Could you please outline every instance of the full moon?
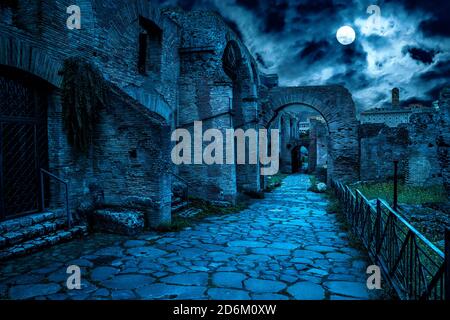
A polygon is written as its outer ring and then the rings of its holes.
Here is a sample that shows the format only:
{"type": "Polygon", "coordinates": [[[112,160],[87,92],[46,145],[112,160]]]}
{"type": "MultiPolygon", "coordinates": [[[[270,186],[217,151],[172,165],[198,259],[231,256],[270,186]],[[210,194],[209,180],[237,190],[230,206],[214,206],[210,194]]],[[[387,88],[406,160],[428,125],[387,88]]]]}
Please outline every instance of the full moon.
{"type": "Polygon", "coordinates": [[[349,26],[343,26],[339,28],[336,33],[336,37],[339,43],[340,43],[343,45],[348,45],[354,42],[354,41],[356,37],[355,32],[353,28],[349,26]]]}

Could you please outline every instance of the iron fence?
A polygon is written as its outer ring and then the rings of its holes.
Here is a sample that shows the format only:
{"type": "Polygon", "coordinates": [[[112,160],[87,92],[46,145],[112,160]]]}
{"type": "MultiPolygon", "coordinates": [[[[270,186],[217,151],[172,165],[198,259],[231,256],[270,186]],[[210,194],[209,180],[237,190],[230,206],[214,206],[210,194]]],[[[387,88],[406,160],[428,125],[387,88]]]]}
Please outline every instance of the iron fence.
{"type": "MultiPolygon", "coordinates": [[[[336,195],[343,206],[343,212],[351,228],[351,232],[360,239],[367,250],[373,262],[380,267],[386,279],[402,300],[448,300],[449,294],[449,264],[444,253],[433,244],[403,218],[385,201],[381,199],[370,201],[358,190],[352,191],[348,186],[332,180],[332,186],[336,195]]],[[[449,247],[447,232],[446,237],[446,252],[449,247]]]]}

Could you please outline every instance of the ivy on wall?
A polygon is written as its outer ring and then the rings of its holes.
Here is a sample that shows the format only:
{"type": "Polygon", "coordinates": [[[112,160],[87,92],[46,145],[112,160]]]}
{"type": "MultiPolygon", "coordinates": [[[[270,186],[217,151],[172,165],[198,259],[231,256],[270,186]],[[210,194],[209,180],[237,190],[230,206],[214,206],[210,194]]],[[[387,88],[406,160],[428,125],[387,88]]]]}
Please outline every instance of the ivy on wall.
{"type": "Polygon", "coordinates": [[[64,61],[62,92],[63,121],[68,137],[69,143],[73,145],[79,151],[86,152],[92,143],[95,127],[99,119],[99,109],[106,105],[107,97],[107,86],[100,72],[91,64],[82,59],[76,58],[70,58],[64,61]]]}

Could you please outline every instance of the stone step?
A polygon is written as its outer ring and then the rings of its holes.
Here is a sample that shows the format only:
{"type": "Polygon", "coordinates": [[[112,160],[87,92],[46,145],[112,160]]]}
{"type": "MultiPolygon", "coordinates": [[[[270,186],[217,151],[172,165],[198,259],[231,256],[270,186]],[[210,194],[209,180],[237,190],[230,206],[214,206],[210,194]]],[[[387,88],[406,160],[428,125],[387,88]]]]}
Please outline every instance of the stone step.
{"type": "Polygon", "coordinates": [[[95,210],[92,214],[92,222],[91,226],[95,231],[106,232],[116,234],[121,234],[131,236],[138,234],[144,230],[145,222],[144,213],[140,211],[132,210],[120,211],[113,209],[101,209],[95,210]]]}
{"type": "Polygon", "coordinates": [[[176,214],[180,217],[187,218],[192,218],[196,216],[202,212],[202,210],[197,208],[187,208],[185,209],[180,211],[176,214]]]}
{"type": "Polygon", "coordinates": [[[44,248],[54,245],[58,243],[65,242],[77,237],[81,237],[87,234],[88,230],[87,226],[83,225],[78,225],[66,230],[62,229],[55,232],[50,233],[43,236],[32,239],[10,247],[0,250],[0,261],[17,257],[25,255],[36,252],[44,248]]]}
{"type": "Polygon", "coordinates": [[[172,200],[172,205],[176,205],[184,201],[183,200],[183,199],[179,197],[173,197],[172,200]]]}
{"type": "Polygon", "coordinates": [[[18,231],[26,227],[30,227],[30,226],[48,221],[54,220],[60,218],[65,217],[65,212],[62,210],[57,210],[55,211],[38,213],[0,222],[0,235],[2,235],[11,232],[18,231]]]}
{"type": "Polygon", "coordinates": [[[0,251],[7,247],[11,247],[35,238],[43,236],[50,233],[54,232],[67,226],[67,222],[65,217],[63,218],[59,218],[52,220],[43,221],[30,226],[24,227],[18,230],[5,233],[0,236],[0,251]]]}
{"type": "Polygon", "coordinates": [[[172,213],[180,212],[182,210],[188,207],[188,202],[184,201],[181,202],[177,204],[172,203],[172,213]]]}

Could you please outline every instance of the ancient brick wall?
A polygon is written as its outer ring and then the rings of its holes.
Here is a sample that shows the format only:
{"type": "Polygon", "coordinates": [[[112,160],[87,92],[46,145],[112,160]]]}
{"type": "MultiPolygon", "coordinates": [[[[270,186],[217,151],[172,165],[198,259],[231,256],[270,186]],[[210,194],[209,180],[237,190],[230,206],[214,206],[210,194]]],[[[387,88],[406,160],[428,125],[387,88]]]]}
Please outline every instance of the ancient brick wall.
{"type": "Polygon", "coordinates": [[[19,5],[15,13],[16,23],[8,28],[2,28],[2,33],[11,38],[22,40],[36,48],[43,49],[57,60],[62,60],[68,56],[81,56],[98,66],[108,80],[116,84],[152,111],[161,112],[167,119],[176,107],[177,101],[177,77],[179,73],[179,65],[178,50],[180,38],[178,26],[169,19],[160,15],[159,9],[153,6],[151,2],[138,0],[130,1],[111,1],[89,0],[79,1],[82,17],[80,30],[69,30],[66,26],[66,21],[69,16],[66,12],[66,8],[73,3],[69,1],[43,0],[39,6],[35,8],[26,1],[19,1],[19,5]],[[138,36],[141,29],[139,22],[139,16],[143,16],[154,22],[163,30],[160,79],[156,81],[150,77],[138,74],[138,36]]]}
{"type": "Polygon", "coordinates": [[[439,105],[440,110],[438,122],[439,124],[439,130],[437,142],[438,148],[438,157],[442,172],[443,182],[445,187],[447,191],[447,194],[450,198],[450,88],[448,87],[442,90],[440,94],[440,98],[439,105]]]}
{"type": "Polygon", "coordinates": [[[439,125],[438,121],[439,117],[439,113],[420,113],[418,114],[413,114],[410,119],[410,124],[408,127],[410,143],[408,147],[409,151],[408,158],[408,183],[414,185],[442,185],[442,172],[438,157],[438,145],[439,125]]]}
{"type": "MultiPolygon", "coordinates": [[[[255,68],[252,68],[253,59],[236,35],[216,12],[196,11],[186,12],[180,9],[166,9],[164,14],[176,21],[183,31],[180,50],[181,68],[179,87],[180,92],[177,122],[178,126],[192,131],[193,122],[201,120],[204,131],[210,128],[219,129],[225,135],[225,129],[240,128],[246,129],[256,125],[256,118],[258,107],[254,86],[257,77],[255,68]],[[237,74],[227,73],[224,69],[224,62],[228,51],[232,63],[239,62],[236,66],[237,74]]],[[[238,191],[249,190],[259,190],[259,166],[254,165],[217,164],[211,165],[195,164],[197,165],[182,165],[177,168],[180,175],[190,182],[190,193],[194,196],[213,200],[234,202],[238,191]]]]}
{"type": "Polygon", "coordinates": [[[399,172],[401,177],[405,178],[408,154],[409,136],[408,131],[405,127],[391,128],[381,124],[364,124],[359,126],[360,148],[360,175],[362,181],[386,181],[393,178],[394,173],[393,160],[399,160],[399,172]]]}
{"type": "Polygon", "coordinates": [[[279,123],[280,137],[280,171],[283,173],[292,173],[292,165],[291,150],[293,146],[290,144],[291,138],[291,117],[286,113],[281,113],[279,123]]]}
{"type": "Polygon", "coordinates": [[[437,142],[439,130],[438,117],[440,116],[436,113],[422,113],[412,115],[409,124],[403,124],[396,128],[390,128],[382,124],[364,124],[360,126],[361,180],[365,181],[369,180],[376,181],[387,181],[393,178],[394,170],[393,160],[399,160],[399,172],[400,178],[404,179],[408,184],[415,185],[437,185],[442,184],[442,176],[441,167],[438,157],[438,147],[437,142]]]}
{"type": "Polygon", "coordinates": [[[328,158],[328,130],[326,124],[318,120],[310,119],[310,136],[309,157],[309,168],[310,172],[314,172],[317,168],[324,168],[327,166],[328,158]]]}
{"type": "MultiPolygon", "coordinates": [[[[174,119],[178,102],[178,81],[180,62],[178,50],[180,41],[180,30],[174,22],[162,15],[152,2],[140,0],[129,1],[81,0],[76,3],[81,8],[81,30],[69,30],[66,26],[67,15],[66,8],[74,3],[70,1],[47,0],[39,1],[18,0],[18,7],[2,9],[0,25],[0,64],[20,69],[35,75],[53,85],[48,112],[50,171],[70,181],[70,207],[75,208],[92,205],[94,191],[103,194],[104,201],[114,203],[126,201],[131,196],[150,199],[147,203],[156,211],[147,213],[160,222],[167,222],[171,218],[166,206],[170,203],[170,176],[159,169],[161,165],[170,164],[170,148],[170,133],[168,129],[175,126],[174,119]],[[96,139],[88,154],[79,154],[68,144],[62,123],[61,110],[61,88],[64,59],[74,56],[80,57],[97,67],[105,79],[118,94],[112,94],[110,104],[101,116],[96,139]],[[162,30],[160,60],[160,70],[143,74],[138,73],[139,38],[142,28],[140,22],[143,18],[151,21],[162,30]]],[[[53,206],[60,206],[64,194],[60,184],[51,184],[53,206]]]]}

